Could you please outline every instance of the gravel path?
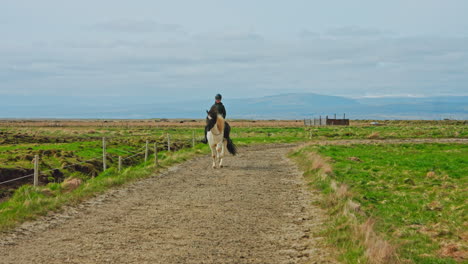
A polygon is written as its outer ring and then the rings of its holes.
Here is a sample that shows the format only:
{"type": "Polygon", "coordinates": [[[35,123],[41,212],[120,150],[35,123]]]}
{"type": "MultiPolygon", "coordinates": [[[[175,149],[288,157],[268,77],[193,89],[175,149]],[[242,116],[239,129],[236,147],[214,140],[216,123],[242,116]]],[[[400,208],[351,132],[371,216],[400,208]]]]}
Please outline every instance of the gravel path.
{"type": "Polygon", "coordinates": [[[68,207],[62,212],[23,225],[11,233],[0,235],[0,263],[219,263],[335,263],[329,256],[333,254],[330,249],[324,248],[318,235],[326,218],[324,211],[312,204],[321,197],[318,193],[308,190],[297,168],[285,156],[293,145],[270,145],[242,148],[238,156],[225,158],[225,168],[216,171],[210,168],[211,162],[208,156],[192,160],[172,168],[164,173],[107,192],[76,207],[68,207]]]}

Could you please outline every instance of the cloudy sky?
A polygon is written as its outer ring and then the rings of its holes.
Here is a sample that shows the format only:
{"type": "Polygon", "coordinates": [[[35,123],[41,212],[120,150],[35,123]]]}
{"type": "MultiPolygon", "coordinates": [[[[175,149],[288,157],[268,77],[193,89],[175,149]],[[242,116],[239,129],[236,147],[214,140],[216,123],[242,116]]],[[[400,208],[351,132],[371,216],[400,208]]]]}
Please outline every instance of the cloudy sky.
{"type": "Polygon", "coordinates": [[[468,0],[397,0],[387,1],[365,0],[354,1],[342,0],[319,1],[305,0],[278,1],[264,0],[247,0],[225,1],[221,0],[123,1],[119,0],[79,1],[47,0],[2,0],[0,10],[0,95],[118,96],[122,97],[141,96],[153,101],[164,100],[177,100],[181,97],[197,99],[210,97],[219,92],[226,97],[253,97],[278,94],[307,92],[355,97],[372,96],[397,96],[468,95],[468,0]]]}

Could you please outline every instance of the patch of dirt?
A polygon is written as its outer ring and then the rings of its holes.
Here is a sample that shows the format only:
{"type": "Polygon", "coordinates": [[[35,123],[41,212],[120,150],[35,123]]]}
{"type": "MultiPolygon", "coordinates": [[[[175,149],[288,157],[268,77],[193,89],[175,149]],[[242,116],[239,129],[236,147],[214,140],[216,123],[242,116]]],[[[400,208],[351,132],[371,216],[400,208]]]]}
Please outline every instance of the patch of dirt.
{"type": "Polygon", "coordinates": [[[271,145],[242,148],[238,156],[225,158],[225,169],[211,170],[211,158],[207,156],[189,161],[150,178],[129,184],[122,188],[109,191],[76,207],[67,207],[60,213],[52,214],[37,221],[26,223],[10,233],[0,235],[1,263],[336,263],[332,257],[334,252],[326,247],[318,234],[327,218],[325,212],[313,204],[322,198],[319,193],[309,191],[299,171],[285,156],[293,145],[271,145]]]}

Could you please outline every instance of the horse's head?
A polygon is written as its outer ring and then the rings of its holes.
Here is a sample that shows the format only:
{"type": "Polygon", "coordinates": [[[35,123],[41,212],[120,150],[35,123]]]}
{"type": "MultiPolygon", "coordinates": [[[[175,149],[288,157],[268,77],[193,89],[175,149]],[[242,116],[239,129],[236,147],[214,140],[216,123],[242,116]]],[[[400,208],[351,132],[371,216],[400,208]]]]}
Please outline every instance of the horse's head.
{"type": "Polygon", "coordinates": [[[207,116],[206,121],[208,130],[210,130],[216,125],[217,121],[218,113],[216,108],[211,108],[209,112],[207,109],[207,116]]]}

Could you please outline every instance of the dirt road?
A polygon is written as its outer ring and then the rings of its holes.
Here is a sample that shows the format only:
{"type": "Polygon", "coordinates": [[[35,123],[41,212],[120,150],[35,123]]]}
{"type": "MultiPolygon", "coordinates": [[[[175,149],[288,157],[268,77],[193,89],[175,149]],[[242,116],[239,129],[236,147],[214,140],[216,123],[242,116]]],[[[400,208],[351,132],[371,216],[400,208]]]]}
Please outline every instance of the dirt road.
{"type": "Polygon", "coordinates": [[[204,157],[186,162],[162,174],[130,184],[122,188],[110,191],[75,208],[67,208],[63,212],[23,225],[13,233],[0,235],[0,263],[219,263],[334,263],[331,259],[329,249],[323,248],[321,239],[317,234],[326,218],[324,212],[311,204],[321,196],[306,189],[305,184],[296,168],[285,156],[291,145],[243,147],[237,157],[226,157],[224,169],[214,170],[210,168],[210,157],[204,157]]]}

